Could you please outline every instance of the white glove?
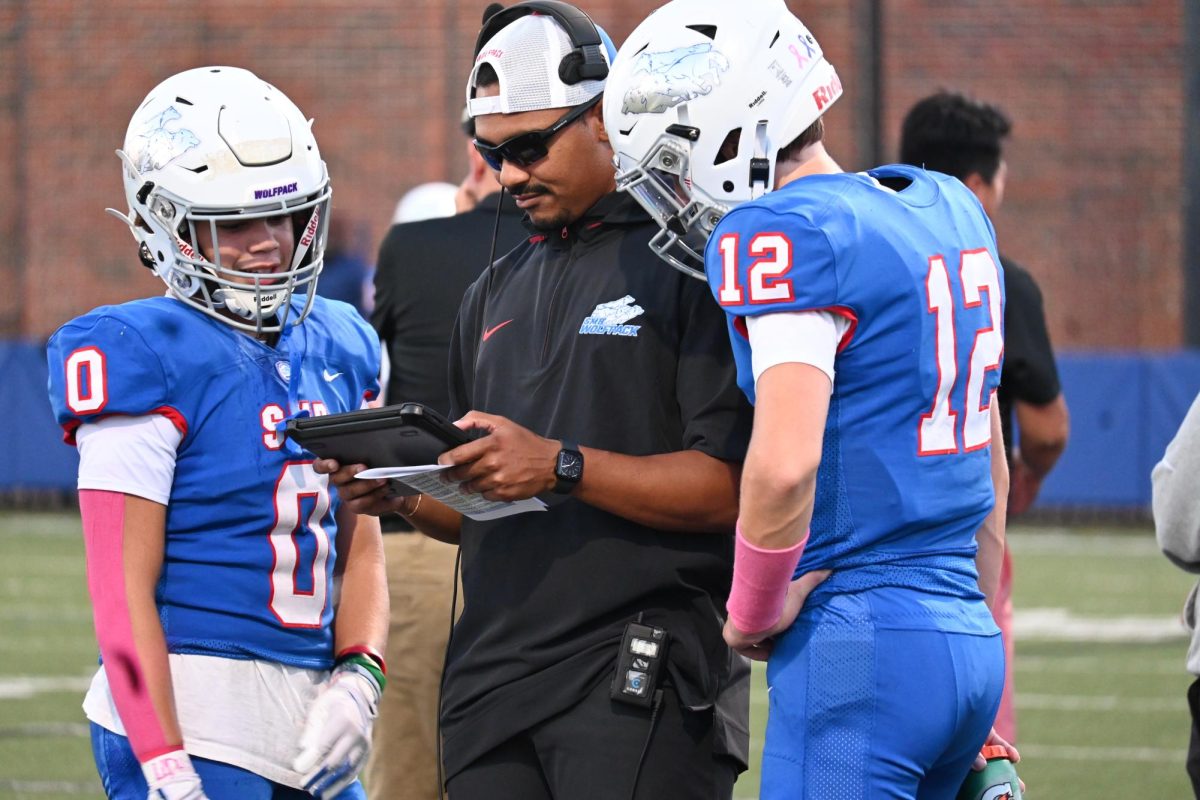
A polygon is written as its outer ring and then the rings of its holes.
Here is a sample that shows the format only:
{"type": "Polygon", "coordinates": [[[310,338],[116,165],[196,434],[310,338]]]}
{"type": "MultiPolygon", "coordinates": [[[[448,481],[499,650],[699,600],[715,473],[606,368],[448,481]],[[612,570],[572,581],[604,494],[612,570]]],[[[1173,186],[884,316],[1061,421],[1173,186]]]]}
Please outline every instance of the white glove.
{"type": "Polygon", "coordinates": [[[188,756],[184,750],[178,749],[161,755],[142,763],[142,770],[149,786],[148,800],[208,800],[201,784],[201,779],[194,769],[188,756]]]}
{"type": "Polygon", "coordinates": [[[302,774],[305,790],[322,800],[332,798],[353,783],[369,754],[372,728],[377,712],[381,689],[374,676],[365,668],[352,662],[345,662],[334,669],[330,679],[309,710],[300,742],[301,751],[293,763],[293,769],[302,774]]]}

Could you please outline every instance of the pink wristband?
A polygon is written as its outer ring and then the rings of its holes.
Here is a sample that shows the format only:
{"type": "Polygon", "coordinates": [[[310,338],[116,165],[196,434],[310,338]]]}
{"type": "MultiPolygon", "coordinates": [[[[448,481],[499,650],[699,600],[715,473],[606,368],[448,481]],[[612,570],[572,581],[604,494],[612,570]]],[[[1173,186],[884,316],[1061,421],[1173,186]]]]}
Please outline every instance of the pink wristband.
{"type": "Polygon", "coordinates": [[[789,586],[808,540],[807,532],[801,541],[789,548],[781,550],[770,550],[757,547],[744,538],[739,520],[736,530],[734,571],[731,589],[727,603],[729,618],[739,631],[746,634],[755,634],[766,630],[778,621],[782,613],[789,586]]]}

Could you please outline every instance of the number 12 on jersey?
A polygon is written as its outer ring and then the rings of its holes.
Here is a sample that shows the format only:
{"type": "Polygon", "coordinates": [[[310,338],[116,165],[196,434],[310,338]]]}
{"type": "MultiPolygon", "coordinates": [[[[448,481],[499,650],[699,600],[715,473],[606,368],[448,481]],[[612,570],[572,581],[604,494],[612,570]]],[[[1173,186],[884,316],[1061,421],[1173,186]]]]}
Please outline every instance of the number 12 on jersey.
{"type": "Polygon", "coordinates": [[[987,447],[991,440],[990,406],[992,393],[984,394],[987,371],[998,369],[1003,348],[1000,281],[998,267],[987,249],[962,251],[959,268],[962,297],[957,299],[953,294],[948,267],[941,255],[930,257],[926,284],[928,313],[935,315],[935,356],[938,372],[937,388],[930,410],[921,416],[918,433],[918,453],[923,456],[969,452],[987,447]],[[984,293],[987,297],[989,315],[987,327],[977,328],[969,341],[959,343],[956,332],[955,311],[981,307],[984,293]],[[966,347],[966,387],[958,386],[963,399],[961,419],[952,402],[960,370],[960,357],[966,347]]]}

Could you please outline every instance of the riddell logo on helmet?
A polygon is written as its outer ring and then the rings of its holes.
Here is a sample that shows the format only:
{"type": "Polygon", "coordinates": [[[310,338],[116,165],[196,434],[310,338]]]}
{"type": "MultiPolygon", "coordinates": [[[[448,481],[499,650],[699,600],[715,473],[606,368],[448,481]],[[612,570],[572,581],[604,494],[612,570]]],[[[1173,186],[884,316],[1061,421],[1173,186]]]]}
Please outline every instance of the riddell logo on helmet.
{"type": "Polygon", "coordinates": [[[314,209],[313,213],[299,242],[300,246],[305,247],[309,246],[312,242],[318,226],[320,214],[318,209],[314,209]]]}
{"type": "Polygon", "coordinates": [[[296,192],[298,188],[298,182],[293,182],[288,184],[272,187],[268,189],[259,190],[255,190],[254,195],[254,199],[258,200],[271,198],[282,195],[296,192]]]}
{"type": "Polygon", "coordinates": [[[503,50],[501,49],[492,48],[481,52],[476,59],[476,63],[486,58],[490,58],[501,59],[503,56],[503,50]]]}
{"type": "Polygon", "coordinates": [[[830,83],[817,89],[813,93],[813,97],[816,103],[818,112],[822,110],[836,99],[843,91],[840,80],[835,74],[830,83]]]}

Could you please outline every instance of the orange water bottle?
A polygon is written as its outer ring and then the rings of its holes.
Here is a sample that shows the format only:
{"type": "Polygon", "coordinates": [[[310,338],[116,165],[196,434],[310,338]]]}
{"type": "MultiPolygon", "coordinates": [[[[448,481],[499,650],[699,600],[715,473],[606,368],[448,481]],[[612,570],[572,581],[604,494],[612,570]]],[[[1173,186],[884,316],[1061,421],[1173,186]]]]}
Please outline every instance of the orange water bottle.
{"type": "Polygon", "coordinates": [[[1022,800],[1020,782],[1013,764],[1007,757],[1007,750],[1000,746],[984,746],[980,752],[988,763],[982,771],[970,771],[957,795],[957,800],[1022,800]]]}

